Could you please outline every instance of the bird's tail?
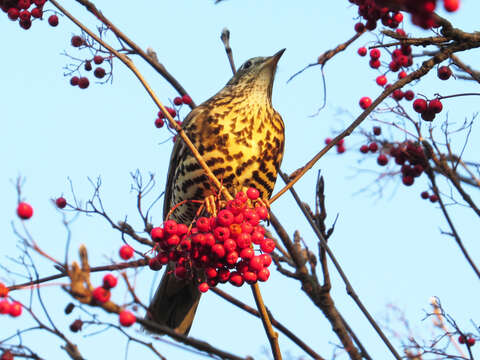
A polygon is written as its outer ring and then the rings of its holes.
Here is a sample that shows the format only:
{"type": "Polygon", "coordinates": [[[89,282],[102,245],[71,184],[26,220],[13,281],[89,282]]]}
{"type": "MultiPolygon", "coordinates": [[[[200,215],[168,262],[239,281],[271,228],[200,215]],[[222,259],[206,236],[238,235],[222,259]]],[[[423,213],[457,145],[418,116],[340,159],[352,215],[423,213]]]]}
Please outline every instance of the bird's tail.
{"type": "MultiPolygon", "coordinates": [[[[146,319],[162,325],[170,327],[179,333],[187,335],[190,330],[199,302],[201,293],[195,283],[191,280],[183,280],[177,279],[173,273],[170,264],[166,270],[151,302],[148,309],[146,319]]],[[[148,327],[146,329],[153,332],[160,333],[159,331],[148,327]]]]}

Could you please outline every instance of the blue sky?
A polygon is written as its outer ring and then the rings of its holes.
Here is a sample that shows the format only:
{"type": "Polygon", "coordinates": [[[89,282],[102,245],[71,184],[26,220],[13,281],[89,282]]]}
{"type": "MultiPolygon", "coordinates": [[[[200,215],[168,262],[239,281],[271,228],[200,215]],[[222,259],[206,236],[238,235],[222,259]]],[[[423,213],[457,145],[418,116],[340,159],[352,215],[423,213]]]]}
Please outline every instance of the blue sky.
{"type": "MultiPolygon", "coordinates": [[[[35,207],[35,215],[27,224],[28,230],[45,252],[62,260],[66,236],[61,213],[52,206],[50,199],[62,194],[71,201],[70,179],[78,199],[87,200],[93,192],[88,178],[102,177],[102,199],[110,216],[118,221],[127,217],[138,229],[142,228],[135,209],[135,195],[130,189],[130,172],[140,169],[143,174],[156,173],[155,196],[163,191],[172,143],[168,131],[152,126],[157,110],[135,77],[116,60],[112,85],[92,84],[86,91],[70,86],[63,69],[71,60],[60,54],[65,51],[76,57],[89,56],[69,46],[71,36],[80,31],[64,17],[56,29],[45,22],[35,24],[26,32],[3,15],[0,19],[4,55],[0,61],[1,104],[0,109],[0,151],[2,162],[0,197],[1,264],[20,271],[8,258],[20,254],[11,226],[22,227],[15,215],[17,197],[13,183],[19,175],[26,179],[21,196],[35,207]]],[[[282,170],[290,173],[301,166],[322,148],[324,139],[344,129],[361,111],[357,103],[361,96],[376,97],[381,92],[374,79],[380,73],[368,67],[368,59],[356,55],[357,47],[374,43],[376,36],[367,34],[326,65],[327,105],[317,116],[311,117],[324,101],[320,68],[311,68],[288,84],[287,79],[319,55],[351,37],[356,10],[347,1],[327,2],[306,1],[299,6],[287,1],[228,0],[213,6],[213,1],[197,0],[128,3],[99,0],[95,4],[119,27],[143,48],[152,47],[161,61],[198,104],[220,90],[232,75],[219,35],[224,26],[230,29],[233,52],[237,66],[250,57],[270,55],[283,48],[288,48],[280,61],[272,101],[286,123],[286,149],[282,170]]],[[[373,156],[363,158],[357,150],[365,139],[359,134],[346,138],[346,154],[329,153],[295,186],[304,201],[313,206],[316,177],[319,169],[325,177],[329,224],[339,215],[331,246],[359,295],[373,316],[383,325],[389,302],[403,310],[417,335],[430,339],[431,323],[423,320],[430,296],[439,296],[446,309],[466,331],[474,331],[469,320],[479,320],[477,280],[452,239],[439,233],[447,228],[438,207],[420,199],[419,194],[429,186],[424,176],[410,188],[401,186],[398,174],[394,181],[375,182],[379,169],[373,156]]],[[[204,295],[191,334],[235,354],[264,358],[268,344],[260,321],[227,304],[212,293],[204,295]]],[[[327,321],[301,291],[298,283],[272,271],[271,279],[261,287],[270,311],[324,357],[329,358],[338,342],[327,321]]],[[[99,329],[91,327],[79,334],[69,333],[68,326],[76,317],[89,318],[78,309],[66,319],[63,309],[70,299],[57,287],[46,287],[41,291],[54,319],[87,358],[120,357],[125,353],[126,339],[111,330],[95,336],[85,336],[99,329]]],[[[101,265],[117,259],[121,238],[101,218],[80,216],[71,225],[73,259],[80,244],[86,243],[92,265],[101,265]]],[[[343,284],[331,266],[334,301],[374,358],[387,359],[386,349],[347,294],[343,284]]],[[[316,248],[314,236],[288,193],[271,207],[291,234],[298,229],[310,248],[316,248]]],[[[480,226],[472,211],[458,204],[448,207],[473,260],[479,258],[478,234],[480,226]]],[[[480,110],[476,96],[444,100],[444,110],[433,123],[437,132],[447,117],[457,126],[480,110]]],[[[478,91],[475,84],[453,79],[443,82],[431,73],[412,89],[428,96],[478,91]]],[[[41,332],[24,336],[24,342],[46,358],[65,358],[57,340],[41,332]]],[[[464,0],[459,13],[447,15],[455,25],[469,31],[477,30],[479,6],[477,1],[464,0]]],[[[173,89],[148,66],[135,59],[147,79],[165,105],[176,95],[173,89]]],[[[0,338],[32,323],[28,316],[13,320],[3,317],[0,338]]],[[[137,291],[147,300],[154,274],[146,269],[136,276],[137,291]]],[[[64,5],[92,29],[99,24],[73,1],[64,1],[64,5]]],[[[478,158],[480,140],[476,123],[464,154],[466,159],[478,158]]],[[[200,358],[159,342],[159,351],[168,358],[200,358]]],[[[280,336],[280,348],[294,359],[306,355],[284,336],[280,336]]],[[[222,287],[247,303],[254,304],[249,288],[222,287]]],[[[36,257],[41,275],[56,273],[50,262],[36,257]]],[[[151,357],[145,349],[131,343],[129,358],[151,357]]],[[[465,133],[451,136],[454,151],[461,152],[465,133]]],[[[121,303],[130,299],[122,286],[113,292],[113,299],[121,303]]],[[[405,30],[423,37],[431,33],[415,29],[406,15],[405,30]]],[[[462,60],[475,66],[478,50],[460,56],[462,60]]],[[[383,125],[385,135],[397,140],[404,139],[400,133],[383,125]]],[[[152,212],[154,222],[161,223],[161,205],[152,212]]],[[[28,300],[28,291],[13,294],[21,300],[28,300]]],[[[375,123],[368,119],[362,128],[369,131],[375,123]]],[[[103,316],[105,320],[116,323],[116,316],[103,316]]],[[[0,270],[0,278],[8,282],[10,277],[0,270]]],[[[100,274],[92,277],[100,284],[100,274]]],[[[442,183],[445,193],[451,189],[442,183]]],[[[279,179],[277,190],[284,184],[279,179]]]]}

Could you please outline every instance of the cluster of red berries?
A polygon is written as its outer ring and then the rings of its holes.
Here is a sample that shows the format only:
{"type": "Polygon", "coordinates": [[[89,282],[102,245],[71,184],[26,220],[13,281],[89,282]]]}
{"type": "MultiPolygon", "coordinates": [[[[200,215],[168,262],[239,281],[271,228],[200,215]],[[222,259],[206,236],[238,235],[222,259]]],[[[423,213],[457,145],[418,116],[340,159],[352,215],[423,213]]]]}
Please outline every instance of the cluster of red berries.
{"type": "Polygon", "coordinates": [[[476,342],[475,338],[474,338],[471,336],[466,336],[460,335],[458,338],[458,342],[461,344],[466,344],[469,346],[474,346],[476,342]]]}
{"type": "MultiPolygon", "coordinates": [[[[343,137],[342,139],[340,139],[336,145],[337,153],[341,154],[345,152],[346,150],[345,145],[343,137]]],[[[325,140],[325,144],[327,145],[333,140],[330,138],[326,138],[325,140]]]]}
{"type": "MultiPolygon", "coordinates": [[[[359,7],[358,12],[367,22],[364,27],[368,30],[372,30],[376,28],[376,23],[380,18],[383,25],[392,28],[396,28],[403,19],[402,13],[397,12],[401,10],[409,12],[412,16],[412,23],[426,29],[429,29],[436,26],[434,15],[434,11],[436,7],[437,0],[348,0],[359,7]]],[[[460,0],[443,0],[444,9],[450,12],[457,11],[460,5],[460,0]]],[[[363,31],[363,28],[357,24],[354,29],[363,31]]]]}
{"type": "Polygon", "coordinates": [[[418,98],[413,103],[413,108],[417,113],[421,114],[421,118],[426,121],[430,122],[434,120],[435,116],[442,111],[443,107],[442,102],[438,99],[433,99],[428,101],[424,99],[418,98]]]}
{"type": "Polygon", "coordinates": [[[260,221],[268,218],[268,209],[259,203],[259,191],[254,188],[250,188],[245,192],[238,192],[233,200],[228,201],[226,207],[218,212],[217,216],[207,217],[199,217],[191,229],[185,224],[177,223],[173,220],[166,220],[162,227],[156,227],[151,230],[150,236],[155,243],[156,256],[149,260],[149,265],[152,270],[157,271],[164,265],[170,262],[174,264],[174,275],[180,279],[188,279],[199,282],[198,290],[205,293],[210,287],[214,287],[219,283],[229,282],[235,286],[241,286],[245,283],[251,284],[261,281],[266,281],[271,274],[267,267],[273,262],[269,254],[275,249],[275,242],[271,239],[265,237],[265,229],[260,225],[260,221]],[[258,245],[259,249],[254,249],[254,245],[258,245]],[[260,250],[261,254],[255,254],[260,250]]]}
{"type": "MultiPolygon", "coordinates": [[[[187,94],[186,94],[181,97],[175,97],[172,103],[176,106],[189,105],[193,102],[192,101],[191,97],[187,94]]],[[[157,115],[158,116],[154,123],[157,128],[161,128],[164,126],[165,122],[165,116],[162,111],[159,111],[157,115]]],[[[166,109],[173,118],[177,115],[177,111],[173,108],[169,107],[166,107],[166,109]]],[[[177,121],[177,123],[181,124],[182,123],[177,121]]]]}
{"type": "Polygon", "coordinates": [[[382,24],[393,29],[397,28],[403,20],[403,16],[400,12],[391,10],[390,8],[383,6],[379,4],[374,0],[348,0],[352,3],[358,6],[358,13],[367,23],[358,22],[355,26],[355,30],[360,33],[366,30],[374,30],[377,26],[377,21],[381,20],[382,24]]]}
{"type": "Polygon", "coordinates": [[[18,302],[15,301],[11,302],[8,301],[7,298],[9,291],[8,287],[7,287],[2,283],[0,281],[0,314],[8,314],[13,317],[17,317],[21,315],[22,311],[22,305],[18,302]]]}
{"type": "MultiPolygon", "coordinates": [[[[0,0],[0,5],[1,9],[5,12],[10,20],[14,21],[18,21],[19,25],[24,29],[27,30],[31,27],[33,19],[41,19],[44,11],[43,8],[47,0],[0,0]]],[[[49,24],[54,27],[58,25],[58,16],[54,14],[48,18],[49,24]]]]}
{"type": "MultiPolygon", "coordinates": [[[[89,72],[93,69],[92,62],[96,65],[95,69],[93,73],[97,79],[103,79],[107,74],[107,73],[104,67],[99,66],[104,62],[105,58],[100,55],[95,55],[92,59],[88,59],[84,61],[84,70],[89,72]]],[[[73,86],[77,86],[81,89],[86,89],[89,85],[89,79],[84,76],[79,77],[74,75],[70,80],[70,84],[73,86]]],[[[87,45],[85,39],[78,35],[74,35],[71,39],[71,46],[78,48],[83,45],[87,45]]]]}
{"type": "MultiPolygon", "coordinates": [[[[380,147],[377,142],[374,141],[368,144],[365,144],[360,147],[360,152],[364,154],[369,153],[367,152],[375,153],[380,150],[381,152],[377,158],[377,163],[381,166],[387,165],[390,157],[394,158],[396,164],[401,166],[402,181],[404,185],[409,186],[413,185],[415,178],[421,176],[425,169],[427,161],[422,146],[411,141],[407,141],[391,146],[384,146],[380,147]]],[[[373,128],[373,133],[376,137],[381,134],[381,128],[377,126],[373,128]]],[[[438,199],[435,195],[431,201],[434,202],[438,199]]],[[[431,196],[427,196],[428,199],[431,196]]],[[[422,192],[422,197],[424,196],[422,192]]]]}

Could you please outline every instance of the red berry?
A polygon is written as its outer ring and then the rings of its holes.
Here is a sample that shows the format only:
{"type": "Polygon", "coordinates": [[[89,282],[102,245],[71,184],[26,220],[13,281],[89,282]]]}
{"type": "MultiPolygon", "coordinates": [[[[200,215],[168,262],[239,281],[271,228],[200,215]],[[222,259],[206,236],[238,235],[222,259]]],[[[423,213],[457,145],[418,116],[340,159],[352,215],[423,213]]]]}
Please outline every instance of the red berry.
{"type": "Polygon", "coordinates": [[[70,330],[75,333],[81,330],[83,325],[83,321],[79,319],[76,319],[70,326],[70,330]]]}
{"type": "Polygon", "coordinates": [[[99,55],[95,55],[93,59],[93,62],[97,65],[99,65],[103,63],[104,59],[103,57],[99,55]]]}
{"type": "Polygon", "coordinates": [[[451,69],[447,66],[442,66],[438,68],[437,73],[438,78],[442,80],[448,80],[452,74],[452,73],[451,69]]]}
{"type": "Polygon", "coordinates": [[[75,86],[79,84],[79,78],[77,76],[73,76],[70,80],[70,84],[73,86],[75,86]]]}
{"type": "Polygon", "coordinates": [[[240,257],[243,259],[248,260],[252,258],[255,254],[253,249],[251,248],[243,248],[240,253],[240,257]]]}
{"type": "MultiPolygon", "coordinates": [[[[41,18],[43,13],[43,10],[41,8],[35,7],[37,8],[32,9],[31,13],[32,17],[37,18],[41,18]]],[[[58,20],[57,23],[58,25],[58,20]]]]}
{"type": "Polygon", "coordinates": [[[88,78],[84,77],[80,77],[78,82],[78,86],[82,89],[84,89],[88,88],[89,84],[89,82],[88,78]]]}
{"type": "Polygon", "coordinates": [[[360,47],[357,51],[358,54],[363,57],[364,56],[367,54],[367,50],[366,47],[360,47]]]}
{"type": "Polygon", "coordinates": [[[257,276],[258,280],[263,282],[267,281],[270,275],[270,271],[266,268],[263,268],[257,272],[257,276]]]}
{"type": "Polygon", "coordinates": [[[385,166],[388,162],[388,157],[384,154],[380,154],[377,159],[377,163],[381,166],[385,166]]]}
{"type": "Polygon", "coordinates": [[[226,254],[225,259],[226,263],[232,265],[236,263],[239,257],[238,253],[236,251],[232,251],[226,254]]]}
{"type": "Polygon", "coordinates": [[[376,78],[376,82],[378,85],[383,87],[387,82],[387,79],[385,75],[381,75],[376,78]]]}
{"type": "Polygon", "coordinates": [[[381,65],[381,62],[377,59],[371,59],[369,62],[369,66],[374,69],[378,69],[381,65]]]}
{"type": "MultiPolygon", "coordinates": [[[[264,206],[259,206],[255,208],[256,215],[257,214],[261,220],[265,220],[268,218],[269,212],[268,214],[268,209],[264,206]]],[[[253,227],[252,225],[252,229],[253,231],[253,227]]],[[[338,147],[337,150],[338,152],[338,147]]],[[[250,223],[245,223],[248,224],[250,223]]]]}
{"type": "Polygon", "coordinates": [[[92,69],[92,65],[90,61],[85,61],[84,68],[87,71],[91,71],[92,69]]]}
{"type": "Polygon", "coordinates": [[[326,145],[330,144],[332,140],[331,138],[326,138],[324,141],[326,145]]]}
{"type": "Polygon", "coordinates": [[[413,109],[418,113],[422,113],[426,111],[427,109],[427,104],[426,100],[422,99],[416,99],[413,103],[413,109]]]}
{"type": "Polygon", "coordinates": [[[338,145],[337,143],[337,153],[341,154],[345,152],[346,150],[345,146],[341,145],[338,145]]]}
{"type": "Polygon", "coordinates": [[[461,344],[465,344],[466,340],[464,336],[460,335],[458,338],[458,342],[461,344]]]}
{"type": "Polygon", "coordinates": [[[236,250],[237,246],[236,242],[232,239],[226,239],[223,244],[223,246],[228,253],[232,252],[232,251],[236,250]]]}
{"type": "Polygon", "coordinates": [[[24,10],[19,13],[19,17],[20,21],[28,22],[31,18],[31,14],[28,10],[24,10]]]}
{"type": "Polygon", "coordinates": [[[175,97],[173,101],[174,105],[178,106],[183,104],[183,101],[181,97],[175,97]]]}
{"type": "Polygon", "coordinates": [[[164,125],[164,120],[160,118],[157,118],[154,123],[157,128],[162,128],[164,125]]]}
{"type": "Polygon", "coordinates": [[[260,194],[259,190],[255,189],[257,188],[249,187],[251,188],[248,188],[246,193],[247,197],[251,200],[255,200],[259,198],[260,194]]]}
{"type": "Polygon", "coordinates": [[[432,194],[431,196],[430,194],[429,200],[433,203],[437,202],[439,199],[437,195],[436,194],[432,194]]]}
{"type": "Polygon", "coordinates": [[[249,271],[245,271],[243,274],[243,278],[248,284],[252,284],[256,283],[257,279],[257,277],[256,273],[249,271]]]}
{"type": "MultiPolygon", "coordinates": [[[[403,20],[403,14],[399,12],[395,12],[397,13],[394,13],[392,17],[396,22],[401,23],[403,20]]],[[[399,30],[401,30],[400,28],[399,30]]]]}
{"type": "Polygon", "coordinates": [[[105,69],[101,67],[97,67],[94,71],[94,76],[100,79],[104,77],[106,74],[106,73],[105,69]]]}
{"type": "Polygon", "coordinates": [[[0,360],[14,360],[14,357],[12,353],[8,350],[4,351],[0,357],[0,360]]]}
{"type": "Polygon", "coordinates": [[[362,97],[359,102],[360,107],[365,110],[366,109],[371,106],[372,102],[372,100],[368,97],[362,97]]]}
{"type": "Polygon", "coordinates": [[[420,194],[422,199],[429,199],[430,195],[429,195],[428,191],[424,191],[420,194]]]}
{"type": "Polygon", "coordinates": [[[32,24],[30,19],[26,19],[28,20],[20,20],[19,24],[23,29],[27,30],[31,27],[31,23],[32,24]]]}
{"type": "Polygon", "coordinates": [[[369,146],[367,145],[362,145],[360,148],[360,152],[363,153],[367,153],[369,150],[369,146]]]}
{"type": "Polygon", "coordinates": [[[163,228],[159,227],[154,227],[150,232],[150,237],[151,237],[153,241],[157,242],[163,239],[165,233],[163,228]]]}
{"type": "Polygon", "coordinates": [[[124,245],[120,247],[119,253],[120,257],[124,260],[127,260],[133,257],[134,253],[134,251],[132,247],[128,245],[124,245]]]}
{"type": "Polygon", "coordinates": [[[8,287],[4,286],[6,285],[0,282],[0,298],[3,298],[8,296],[9,291],[8,287]]]}
{"type": "Polygon", "coordinates": [[[81,36],[76,35],[71,38],[71,45],[74,47],[80,47],[84,42],[84,41],[81,36]]]}
{"type": "Polygon", "coordinates": [[[204,232],[208,232],[210,229],[210,222],[208,218],[204,217],[197,218],[196,225],[199,231],[204,232]]]}
{"type": "Polygon", "coordinates": [[[106,274],[103,278],[103,286],[105,289],[109,289],[113,288],[117,285],[118,281],[116,277],[114,275],[110,274],[106,274]]]}
{"type": "Polygon", "coordinates": [[[3,299],[5,300],[0,300],[0,314],[8,314],[10,311],[11,304],[7,301],[9,300],[3,299]]]}
{"type": "Polygon", "coordinates": [[[233,223],[234,217],[233,213],[229,210],[223,209],[224,210],[220,210],[217,216],[217,220],[220,225],[223,226],[228,226],[233,223]]]}
{"type": "Polygon", "coordinates": [[[375,60],[380,58],[381,54],[380,50],[376,48],[370,50],[370,58],[374,60],[375,60]]]}
{"type": "Polygon", "coordinates": [[[21,219],[26,220],[31,218],[33,214],[33,209],[31,205],[25,202],[20,202],[17,207],[17,214],[21,219]]]}
{"type": "Polygon", "coordinates": [[[374,126],[373,129],[373,134],[377,136],[379,136],[381,133],[381,127],[377,126],[374,126]]]}
{"type": "Polygon", "coordinates": [[[212,253],[218,258],[220,259],[226,256],[226,251],[225,247],[221,244],[214,244],[211,248],[212,253]]]}
{"type": "Polygon", "coordinates": [[[468,337],[467,340],[467,345],[470,346],[474,346],[476,341],[473,337],[468,337]]]}
{"type": "Polygon", "coordinates": [[[175,117],[177,113],[175,109],[168,107],[166,107],[166,109],[171,116],[174,117],[175,117]]]}
{"type": "Polygon", "coordinates": [[[202,293],[204,293],[208,291],[210,287],[209,286],[206,282],[204,282],[198,285],[198,290],[202,293]]]}
{"type": "Polygon", "coordinates": [[[177,231],[177,223],[173,220],[166,220],[164,224],[164,228],[165,232],[169,235],[175,235],[177,231]]]}
{"type": "Polygon", "coordinates": [[[260,256],[263,262],[263,265],[266,267],[270,266],[271,262],[272,264],[272,259],[270,255],[268,254],[261,254],[260,256]]]}
{"type": "Polygon", "coordinates": [[[150,258],[148,264],[150,269],[154,271],[157,271],[161,270],[162,266],[162,264],[159,259],[158,257],[153,257],[155,258],[150,258]]]}
{"type": "Polygon", "coordinates": [[[363,23],[359,22],[354,25],[354,28],[357,33],[361,33],[365,31],[365,25],[363,23]]]}
{"type": "Polygon", "coordinates": [[[244,281],[244,280],[240,273],[236,272],[232,272],[230,275],[229,280],[230,283],[235,286],[239,287],[243,285],[244,281]]]}
{"type": "Polygon", "coordinates": [[[446,11],[451,12],[457,11],[460,5],[460,0],[444,0],[444,7],[446,11]]]}
{"type": "Polygon", "coordinates": [[[414,183],[414,179],[413,177],[409,175],[406,175],[402,177],[402,181],[404,185],[409,186],[410,186],[414,183]]]}
{"type": "Polygon", "coordinates": [[[407,76],[407,73],[405,71],[401,71],[400,73],[399,71],[398,78],[399,79],[401,79],[407,76]]]}
{"type": "Polygon", "coordinates": [[[187,94],[186,94],[182,96],[182,102],[187,105],[189,105],[193,102],[192,101],[191,97],[187,94]]]}
{"type": "Polygon", "coordinates": [[[134,314],[127,310],[121,310],[119,314],[119,321],[122,326],[124,326],[128,327],[132,325],[136,322],[136,318],[134,314]]]}
{"type": "Polygon", "coordinates": [[[443,106],[440,100],[438,99],[434,99],[429,102],[428,107],[429,110],[435,113],[439,113],[442,111],[443,107],[443,106]]]}
{"type": "Polygon", "coordinates": [[[257,271],[261,270],[264,266],[264,260],[261,255],[256,255],[251,258],[248,264],[250,269],[253,271],[257,271]]]}
{"type": "Polygon", "coordinates": [[[264,253],[270,253],[274,251],[275,247],[275,242],[271,239],[266,238],[260,245],[261,249],[264,253]]]}
{"type": "Polygon", "coordinates": [[[406,90],[404,94],[404,98],[408,101],[409,101],[413,100],[414,96],[414,92],[411,90],[406,90]]]}
{"type": "Polygon", "coordinates": [[[400,64],[396,61],[391,61],[389,64],[389,69],[394,72],[397,72],[400,68],[400,64]]]}
{"type": "Polygon", "coordinates": [[[426,111],[421,114],[421,118],[426,121],[433,121],[435,117],[435,111],[434,113],[431,109],[427,109],[426,111]]]}
{"type": "Polygon", "coordinates": [[[55,202],[57,207],[61,209],[65,208],[65,207],[67,204],[67,202],[65,198],[61,197],[60,197],[55,200],[55,202]]]}
{"type": "Polygon", "coordinates": [[[403,98],[404,94],[402,90],[401,89],[398,89],[394,90],[392,95],[393,97],[396,101],[400,101],[403,98]]]}
{"type": "Polygon", "coordinates": [[[56,15],[51,15],[48,19],[49,26],[50,24],[52,27],[56,27],[58,25],[59,21],[58,16],[56,15]]]}
{"type": "Polygon", "coordinates": [[[22,311],[22,305],[18,302],[12,302],[10,305],[9,311],[9,315],[13,317],[17,317],[21,315],[22,311]]]}
{"type": "Polygon", "coordinates": [[[7,14],[10,20],[14,21],[18,19],[20,12],[17,8],[11,8],[8,10],[8,14],[7,14]]]}
{"type": "Polygon", "coordinates": [[[374,142],[373,142],[368,145],[368,149],[370,152],[375,153],[378,149],[378,144],[374,142]]]}
{"type": "Polygon", "coordinates": [[[92,292],[92,296],[97,302],[102,303],[108,302],[111,296],[111,292],[103,287],[96,287],[92,292]]]}
{"type": "Polygon", "coordinates": [[[177,266],[175,269],[174,273],[177,278],[180,279],[186,279],[188,275],[188,273],[187,269],[183,266],[177,266]]]}

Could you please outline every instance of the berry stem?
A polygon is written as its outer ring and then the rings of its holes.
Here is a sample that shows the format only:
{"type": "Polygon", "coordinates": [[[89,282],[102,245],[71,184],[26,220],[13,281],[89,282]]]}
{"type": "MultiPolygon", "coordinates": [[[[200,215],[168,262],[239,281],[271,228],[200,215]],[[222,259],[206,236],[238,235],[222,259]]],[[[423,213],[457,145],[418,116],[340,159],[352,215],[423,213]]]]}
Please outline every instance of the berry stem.
{"type": "Polygon", "coordinates": [[[251,287],[256,304],[264,327],[269,341],[271,346],[273,356],[275,360],[281,360],[282,358],[278,342],[278,333],[274,331],[271,321],[263,300],[258,283],[254,283],[251,287]]]}

